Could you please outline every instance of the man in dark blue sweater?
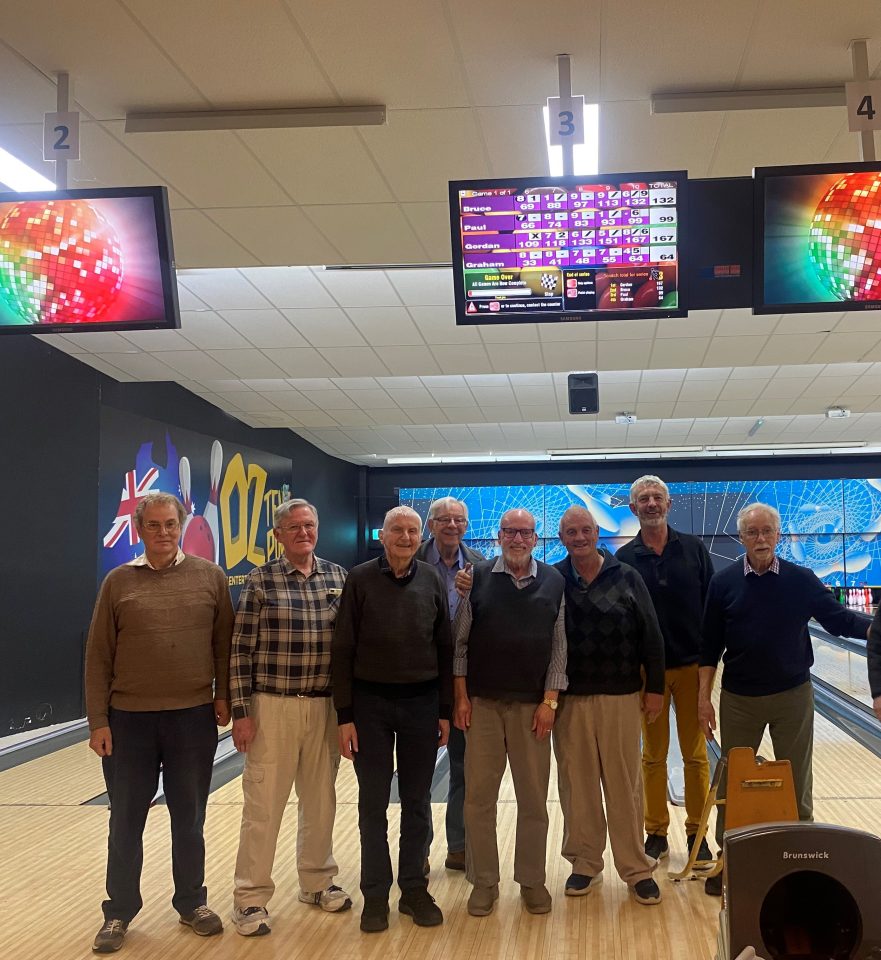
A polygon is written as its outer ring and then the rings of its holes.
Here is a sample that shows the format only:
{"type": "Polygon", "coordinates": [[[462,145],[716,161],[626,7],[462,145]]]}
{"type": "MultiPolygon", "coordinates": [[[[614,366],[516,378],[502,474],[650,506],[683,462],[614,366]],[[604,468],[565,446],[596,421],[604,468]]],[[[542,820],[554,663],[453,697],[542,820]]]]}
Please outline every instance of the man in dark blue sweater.
{"type": "Polygon", "coordinates": [[[431,814],[430,791],[438,747],[447,743],[452,697],[452,648],[446,587],[432,565],[413,559],[420,542],[422,522],[418,514],[408,507],[397,507],[387,512],[381,534],[384,556],[353,567],[346,581],[334,629],[331,654],[334,703],[337,711],[341,755],[353,761],[359,784],[359,825],[361,837],[361,890],[365,900],[360,925],[363,932],[377,932],[387,928],[392,870],[389,852],[387,812],[396,756],[401,810],[398,881],[401,892],[398,910],[422,927],[441,924],[443,915],[428,892],[424,861],[431,814]]]}
{"type": "Polygon", "coordinates": [[[570,507],[561,518],[559,536],[569,555],[554,566],[564,575],[568,687],[561,703],[554,738],[564,830],[562,854],[573,866],[565,885],[566,896],[585,896],[601,879],[607,827],[616,869],[639,904],[655,904],[662,898],[652,873],[657,861],[646,854],[643,843],[643,789],[640,756],[641,719],[653,723],[664,702],[664,643],[649,591],[638,573],[607,552],[597,550],[599,527],[590,512],[582,507],[570,507]]]}
{"type": "MultiPolygon", "coordinates": [[[[756,502],[741,509],[737,521],[740,538],[746,549],[746,556],[715,575],[711,580],[702,625],[703,641],[700,658],[699,718],[708,741],[717,725],[711,695],[719,657],[725,662],[720,699],[721,746],[724,756],[731,747],[744,746],[757,750],[768,726],[776,758],[791,761],[800,820],[812,821],[813,692],[810,677],[813,654],[807,623],[813,617],[832,635],[864,638],[871,622],[870,618],[840,605],[812,571],[776,557],[775,550],[780,538],[780,515],[773,507],[756,502]]],[[[706,893],[721,895],[721,873],[707,881],[706,893]]],[[[724,807],[718,807],[716,837],[721,847],[724,830],[724,807]]]]}

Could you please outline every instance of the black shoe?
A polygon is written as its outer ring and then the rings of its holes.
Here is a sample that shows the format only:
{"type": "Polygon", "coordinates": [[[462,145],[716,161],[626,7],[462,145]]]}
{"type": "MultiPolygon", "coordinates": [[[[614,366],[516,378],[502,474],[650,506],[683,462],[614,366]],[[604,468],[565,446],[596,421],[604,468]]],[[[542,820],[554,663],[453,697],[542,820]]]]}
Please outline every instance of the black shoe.
{"type": "Polygon", "coordinates": [[[448,851],[445,861],[445,868],[449,870],[460,871],[465,871],[466,867],[465,850],[459,851],[448,851]]]}
{"type": "Polygon", "coordinates": [[[669,853],[669,847],[667,839],[665,835],[655,834],[648,834],[646,838],[644,850],[646,855],[651,858],[658,861],[667,857],[669,853]]]}
{"type": "Polygon", "coordinates": [[[565,882],[564,892],[566,896],[575,897],[586,896],[594,886],[600,885],[602,878],[600,874],[594,877],[580,874],[572,873],[565,882]]]}
{"type": "Polygon", "coordinates": [[[365,897],[360,922],[360,931],[369,933],[385,931],[388,927],[389,904],[388,899],[365,897]]]}
{"type": "MultiPolygon", "coordinates": [[[[699,844],[694,870],[707,870],[711,869],[713,856],[704,837],[699,844]],[[701,863],[702,861],[710,861],[703,865],[701,863]]],[[[694,844],[695,835],[689,835],[687,838],[687,848],[690,857],[694,844]]]]}
{"type": "Polygon", "coordinates": [[[642,904],[649,905],[660,903],[661,897],[659,888],[656,882],[652,878],[648,878],[638,882],[631,887],[631,891],[637,901],[642,904]]]}
{"type": "Polygon", "coordinates": [[[720,873],[708,878],[705,882],[705,893],[711,896],[720,897],[722,894],[723,878],[722,873],[720,873]]]}
{"type": "Polygon", "coordinates": [[[400,913],[411,917],[416,925],[426,927],[440,925],[443,921],[443,913],[426,889],[420,888],[404,892],[401,897],[398,907],[400,913]]]}
{"type": "Polygon", "coordinates": [[[120,949],[127,931],[128,922],[118,919],[107,919],[98,932],[93,943],[92,950],[97,953],[108,953],[115,952],[120,949]]]}

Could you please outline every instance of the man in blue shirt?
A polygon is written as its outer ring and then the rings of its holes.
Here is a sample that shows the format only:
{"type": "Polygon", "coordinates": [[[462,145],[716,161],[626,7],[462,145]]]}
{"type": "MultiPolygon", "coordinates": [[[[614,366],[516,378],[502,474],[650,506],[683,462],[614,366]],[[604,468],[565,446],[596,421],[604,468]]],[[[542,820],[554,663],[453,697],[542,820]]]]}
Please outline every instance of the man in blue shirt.
{"type": "MultiPolygon", "coordinates": [[[[775,556],[780,536],[780,514],[771,506],[753,502],[739,512],[737,521],[740,537],[747,555],[713,576],[710,582],[703,619],[698,714],[706,739],[712,739],[717,717],[710,697],[720,656],[725,664],[720,697],[721,744],[723,756],[734,746],[745,746],[757,750],[768,726],[776,759],[790,759],[800,820],[812,821],[812,763],[814,702],[810,673],[813,651],[807,625],[813,617],[832,635],[864,638],[872,619],[840,605],[812,571],[775,556]]],[[[721,874],[706,881],[706,893],[721,896],[721,874]]],[[[724,807],[718,807],[716,837],[721,847],[724,830],[724,807]]]]}
{"type": "MultiPolygon", "coordinates": [[[[454,618],[459,602],[459,594],[455,586],[456,573],[485,558],[462,542],[468,525],[467,506],[451,496],[433,501],[429,508],[427,524],[430,538],[417,549],[416,558],[432,565],[439,571],[447,589],[450,619],[454,618]]],[[[452,726],[447,746],[449,765],[449,779],[446,816],[447,855],[445,861],[446,869],[465,871],[465,834],[463,809],[465,790],[464,770],[465,736],[463,731],[452,726]]],[[[433,838],[433,829],[429,837],[429,847],[433,838]]]]}

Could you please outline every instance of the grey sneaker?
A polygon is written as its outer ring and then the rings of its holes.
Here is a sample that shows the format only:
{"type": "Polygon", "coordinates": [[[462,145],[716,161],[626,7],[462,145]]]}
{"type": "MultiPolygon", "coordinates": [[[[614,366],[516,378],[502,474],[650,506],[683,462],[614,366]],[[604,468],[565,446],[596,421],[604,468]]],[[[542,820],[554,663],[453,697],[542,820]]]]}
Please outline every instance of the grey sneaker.
{"type": "Polygon", "coordinates": [[[352,900],[343,889],[336,885],[331,885],[324,890],[312,893],[301,890],[298,896],[300,902],[318,906],[324,911],[333,913],[348,910],[352,905],[352,900]]]}
{"type": "Polygon", "coordinates": [[[110,919],[105,921],[97,934],[93,943],[92,950],[97,953],[110,953],[115,952],[121,948],[128,928],[128,922],[118,919],[110,919]]]}
{"type": "Polygon", "coordinates": [[[234,908],[233,915],[233,921],[237,933],[244,936],[261,936],[271,934],[271,923],[268,912],[265,907],[257,906],[252,906],[244,908],[234,908]]]}
{"type": "Polygon", "coordinates": [[[199,905],[192,913],[180,916],[180,923],[189,926],[199,936],[209,936],[220,934],[224,928],[219,916],[205,905],[199,905]]]}

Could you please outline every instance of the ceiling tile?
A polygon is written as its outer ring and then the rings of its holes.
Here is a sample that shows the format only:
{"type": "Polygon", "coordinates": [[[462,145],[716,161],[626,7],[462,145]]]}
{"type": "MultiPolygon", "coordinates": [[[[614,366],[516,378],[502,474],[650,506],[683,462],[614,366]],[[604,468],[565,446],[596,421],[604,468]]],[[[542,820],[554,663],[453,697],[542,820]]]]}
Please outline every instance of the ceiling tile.
{"type": "Polygon", "coordinates": [[[365,204],[337,204],[303,206],[303,211],[341,255],[342,263],[363,264],[425,263],[427,255],[418,238],[397,204],[365,204]]]}
{"type": "MultiPolygon", "coordinates": [[[[175,381],[181,372],[163,362],[169,354],[163,354],[161,360],[149,354],[143,353],[98,353],[95,358],[105,363],[140,381],[175,381]]],[[[192,351],[191,356],[199,357],[198,351],[192,351]]]]}
{"type": "Polygon", "coordinates": [[[356,327],[360,330],[367,342],[373,346],[394,345],[423,345],[425,341],[405,308],[386,306],[384,307],[348,307],[346,312],[356,327]]]}
{"type": "Polygon", "coordinates": [[[364,339],[349,319],[344,311],[337,307],[291,310],[283,310],[282,314],[302,335],[311,345],[319,348],[330,347],[362,347],[367,346],[364,339]]]}
{"type": "Polygon", "coordinates": [[[346,347],[336,346],[321,348],[322,355],[341,377],[372,376],[379,376],[388,375],[389,371],[370,347],[346,347]]]}
{"type": "Polygon", "coordinates": [[[162,354],[162,360],[180,374],[188,378],[203,382],[211,380],[221,380],[230,378],[231,370],[210,356],[198,350],[190,350],[188,351],[170,351],[162,354]]]}
{"type": "Polygon", "coordinates": [[[286,376],[294,378],[301,377],[327,376],[332,377],[336,376],[337,372],[321,355],[315,348],[266,348],[262,352],[273,361],[278,367],[284,371],[286,376]]]}
{"type": "MultiPolygon", "coordinates": [[[[211,311],[182,313],[182,334],[191,345],[203,349],[247,349],[253,345],[235,329],[235,324],[227,323],[224,318],[211,311]]],[[[237,313],[232,310],[232,317],[237,313]]]]}
{"type": "Polygon", "coordinates": [[[387,270],[386,274],[404,304],[408,306],[452,306],[454,302],[452,270],[447,267],[436,269],[419,269],[387,270]]]}
{"type": "Polygon", "coordinates": [[[339,250],[300,208],[289,205],[278,205],[270,207],[235,207],[205,210],[206,214],[224,233],[230,236],[259,263],[268,266],[287,266],[293,264],[319,264],[339,262],[343,256],[339,250]]]}
{"type": "Polygon", "coordinates": [[[704,338],[684,338],[677,340],[656,340],[651,354],[651,367],[656,368],[661,368],[701,366],[710,341],[704,338]]]}
{"type": "Polygon", "coordinates": [[[284,378],[285,372],[274,363],[263,353],[255,348],[247,349],[223,350],[207,350],[206,354],[221,364],[237,376],[241,378],[284,378]]]}
{"type": "Polygon", "coordinates": [[[552,371],[594,370],[597,366],[597,346],[595,342],[585,341],[543,342],[541,346],[541,354],[544,360],[545,370],[552,371]]]}
{"type": "Polygon", "coordinates": [[[424,346],[377,346],[374,351],[392,374],[398,374],[402,377],[440,374],[440,368],[428,347],[424,346]]]}
{"type": "Polygon", "coordinates": [[[494,371],[483,347],[475,345],[466,349],[460,346],[442,345],[432,345],[431,351],[443,372],[448,373],[489,373],[494,371]]]}
{"type": "Polygon", "coordinates": [[[436,306],[426,307],[409,307],[409,312],[420,331],[425,341],[430,344],[467,344],[480,342],[479,328],[475,326],[456,326],[452,307],[436,306]]]}
{"type": "Polygon", "coordinates": [[[235,311],[225,311],[220,315],[244,338],[246,343],[255,347],[306,347],[310,345],[279,310],[237,310],[235,311]]]}
{"type": "Polygon", "coordinates": [[[268,308],[272,306],[243,273],[237,270],[186,270],[179,273],[179,282],[213,310],[248,309],[268,308]]]}

